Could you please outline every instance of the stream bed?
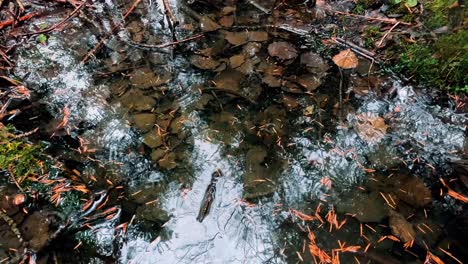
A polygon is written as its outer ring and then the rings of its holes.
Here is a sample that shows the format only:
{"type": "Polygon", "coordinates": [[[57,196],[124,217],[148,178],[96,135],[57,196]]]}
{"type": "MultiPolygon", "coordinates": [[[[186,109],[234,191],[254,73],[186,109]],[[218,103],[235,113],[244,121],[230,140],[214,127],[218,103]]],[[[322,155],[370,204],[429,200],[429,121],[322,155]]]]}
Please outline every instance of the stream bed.
{"type": "MultiPolygon", "coordinates": [[[[447,263],[458,263],[439,249],[444,249],[465,262],[468,256],[464,240],[467,222],[465,204],[448,196],[439,179],[453,177],[451,163],[466,153],[466,115],[450,104],[440,105],[429,90],[413,87],[400,77],[383,73],[367,59],[359,57],[359,66],[351,70],[339,70],[330,57],[346,47],[322,45],[327,34],[337,26],[331,18],[294,0],[273,10],[271,1],[213,1],[168,1],[177,24],[166,15],[163,1],[141,1],[116,34],[84,64],[80,62],[104,35],[109,33],[131,2],[93,2],[94,14],[115,20],[73,18],[65,30],[50,35],[46,43],[30,43],[19,49],[14,72],[35,94],[37,104],[52,115],[49,124],[40,127],[41,135],[51,141],[49,151],[64,160],[85,179],[95,179],[90,188],[96,191],[112,189],[108,203],[122,209],[118,216],[65,238],[60,246],[51,249],[60,263],[135,263],[334,263],[336,256],[344,263],[422,263],[428,252],[437,253],[447,263]],[[59,131],[54,130],[65,111],[69,112],[67,127],[59,131]],[[179,45],[163,45],[178,41],[179,45]]],[[[456,179],[452,184],[467,189],[466,181],[456,179]]]]}

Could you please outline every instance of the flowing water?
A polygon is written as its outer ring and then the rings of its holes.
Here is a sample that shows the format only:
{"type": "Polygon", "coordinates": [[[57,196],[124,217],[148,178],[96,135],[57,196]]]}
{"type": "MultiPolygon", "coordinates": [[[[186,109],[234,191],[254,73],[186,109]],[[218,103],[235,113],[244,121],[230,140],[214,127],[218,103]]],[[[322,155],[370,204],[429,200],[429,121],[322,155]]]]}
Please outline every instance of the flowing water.
{"type": "MultiPolygon", "coordinates": [[[[371,241],[373,255],[342,254],[341,263],[355,262],[354,258],[383,264],[397,257],[404,263],[418,263],[414,257],[388,240],[378,243],[380,236],[391,234],[388,217],[395,213],[409,219],[416,228],[416,242],[421,250],[426,245],[432,250],[451,241],[446,226],[452,216],[463,212],[463,205],[444,195],[432,201],[432,193],[439,193],[438,178],[450,175],[449,159],[456,159],[464,150],[467,116],[452,109],[435,104],[424,90],[414,88],[395,77],[377,77],[378,89],[347,93],[348,87],[340,87],[341,76],[350,83],[367,82],[368,67],[340,74],[317,46],[318,34],[299,34],[313,29],[308,25],[314,23],[309,12],[302,15],[302,22],[292,13],[273,21],[259,9],[247,3],[238,4],[233,24],[229,22],[231,11],[205,8],[211,19],[200,11],[206,7],[192,6],[196,12],[186,7],[185,2],[169,1],[179,22],[175,32],[178,40],[195,35],[199,24],[208,32],[217,14],[225,12],[224,30],[234,32],[258,32],[243,39],[225,40],[226,33],[219,29],[174,48],[146,48],[134,43],[168,43],[174,40],[165,17],[162,1],[142,1],[131,16],[125,28],[120,30],[90,62],[81,65],[81,59],[113,25],[108,19],[93,22],[99,24],[99,31],[84,19],[73,19],[69,28],[50,36],[46,44],[33,44],[20,50],[15,72],[37,94],[38,102],[59,120],[65,106],[70,110],[69,127],[71,139],[82,139],[82,145],[94,150],[87,159],[70,150],[73,144],[56,139],[52,148],[63,160],[77,160],[82,175],[94,175],[99,179],[93,189],[104,189],[110,184],[123,185],[124,193],[110,202],[123,208],[119,218],[96,225],[93,230],[78,233],[73,239],[86,242],[66,262],[95,263],[291,263],[311,260],[306,235],[312,230],[319,246],[327,251],[339,247],[337,240],[364,248],[371,241]],[[286,41],[294,44],[297,54],[292,59],[276,60],[268,55],[267,45],[275,41],[286,41]],[[211,209],[201,223],[197,219],[205,192],[217,170],[223,173],[217,180],[211,209]],[[318,206],[324,219],[328,211],[336,212],[338,221],[348,220],[339,230],[329,232],[329,224],[307,219],[303,214],[314,216],[318,206]],[[415,226],[426,224],[435,230],[432,234],[421,233],[415,226]],[[382,195],[398,201],[398,209],[388,207],[382,195]],[[122,223],[129,223],[125,234],[114,228],[122,223]],[[282,78],[285,88],[275,87],[274,80],[282,78]],[[279,28],[261,27],[274,21],[279,28]],[[360,231],[362,221],[371,227],[360,231]],[[250,26],[257,26],[257,31],[247,31],[250,26]],[[306,78],[304,88],[298,78],[306,78]],[[340,88],[345,99],[340,103],[340,88]],[[281,76],[267,72],[281,71],[281,76]],[[378,262],[379,257],[388,261],[378,262]]],[[[120,7],[110,1],[95,4],[94,13],[119,20],[120,7]]],[[[64,131],[54,138],[68,137],[64,131]]],[[[426,254],[415,248],[415,255],[426,254]]]]}

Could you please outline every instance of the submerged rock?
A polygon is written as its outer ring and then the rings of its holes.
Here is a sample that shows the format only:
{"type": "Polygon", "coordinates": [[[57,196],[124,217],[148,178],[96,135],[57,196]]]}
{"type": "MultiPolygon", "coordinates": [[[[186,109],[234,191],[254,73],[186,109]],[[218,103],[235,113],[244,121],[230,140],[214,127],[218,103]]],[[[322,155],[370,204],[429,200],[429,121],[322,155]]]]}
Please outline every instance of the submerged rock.
{"type": "Polygon", "coordinates": [[[407,221],[402,215],[393,210],[389,211],[390,216],[389,223],[392,233],[392,234],[401,239],[403,243],[409,242],[415,239],[416,237],[416,233],[414,229],[412,224],[407,221]]]}
{"type": "Polygon", "coordinates": [[[131,89],[131,90],[125,93],[120,99],[124,107],[138,111],[148,111],[152,109],[156,104],[156,100],[150,96],[148,96],[144,95],[142,91],[138,89],[131,89]]]}
{"type": "Polygon", "coordinates": [[[160,146],[164,143],[163,138],[158,132],[157,129],[155,129],[147,133],[143,136],[143,141],[148,147],[152,148],[156,148],[160,146]]]}
{"type": "Polygon", "coordinates": [[[220,64],[220,62],[210,57],[208,57],[197,55],[192,55],[190,59],[191,64],[200,69],[207,70],[213,70],[217,68],[220,64]]]}
{"type": "Polygon", "coordinates": [[[153,204],[148,204],[150,205],[143,205],[139,207],[136,211],[136,219],[144,220],[147,221],[159,224],[163,224],[168,221],[169,221],[170,218],[166,211],[165,211],[158,206],[153,204]]]}
{"type": "Polygon", "coordinates": [[[396,194],[398,198],[413,206],[418,207],[422,207],[430,203],[432,200],[431,192],[429,188],[425,186],[423,181],[419,178],[415,176],[409,176],[406,180],[402,181],[396,194]]]}
{"type": "Polygon", "coordinates": [[[141,68],[143,69],[138,69],[134,71],[134,72],[129,75],[131,75],[130,80],[132,85],[138,88],[143,89],[148,89],[152,87],[156,87],[166,83],[170,81],[172,77],[170,72],[166,71],[165,70],[161,72],[161,74],[156,75],[151,69],[147,68],[141,68]]]}
{"type": "Polygon", "coordinates": [[[38,251],[44,248],[48,244],[50,236],[51,236],[52,232],[50,229],[51,222],[50,213],[43,211],[34,212],[26,218],[24,223],[22,224],[21,229],[24,239],[27,240],[31,249],[38,251]]]}
{"type": "Polygon", "coordinates": [[[156,117],[155,114],[151,113],[139,113],[141,114],[137,114],[133,115],[133,121],[136,127],[142,132],[148,132],[154,125],[156,121],[156,117]]]}
{"type": "Polygon", "coordinates": [[[298,53],[294,46],[290,43],[282,41],[278,42],[275,42],[271,43],[268,47],[268,52],[270,56],[275,57],[276,57],[282,60],[286,60],[293,59],[297,57],[298,53]]]}
{"type": "Polygon", "coordinates": [[[354,215],[359,221],[364,222],[380,222],[389,215],[387,207],[383,204],[385,203],[377,192],[367,193],[358,192],[354,192],[354,195],[343,200],[337,204],[337,211],[341,213],[348,213],[354,215]]]}

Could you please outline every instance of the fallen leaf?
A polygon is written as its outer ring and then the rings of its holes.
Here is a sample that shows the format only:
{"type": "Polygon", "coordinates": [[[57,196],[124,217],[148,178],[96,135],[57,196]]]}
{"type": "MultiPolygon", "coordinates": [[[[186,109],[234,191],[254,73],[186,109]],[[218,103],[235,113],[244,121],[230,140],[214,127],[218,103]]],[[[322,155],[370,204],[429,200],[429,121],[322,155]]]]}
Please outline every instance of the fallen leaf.
{"type": "Polygon", "coordinates": [[[355,54],[349,49],[342,51],[336,55],[332,58],[333,62],[339,67],[345,69],[350,69],[354,68],[358,66],[358,60],[355,54]]]}

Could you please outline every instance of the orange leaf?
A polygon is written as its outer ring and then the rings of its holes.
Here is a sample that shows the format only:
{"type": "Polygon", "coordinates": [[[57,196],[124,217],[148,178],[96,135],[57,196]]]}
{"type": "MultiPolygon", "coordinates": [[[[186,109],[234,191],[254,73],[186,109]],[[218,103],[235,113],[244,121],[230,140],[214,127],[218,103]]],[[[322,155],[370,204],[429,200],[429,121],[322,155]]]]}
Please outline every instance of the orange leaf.
{"type": "Polygon", "coordinates": [[[349,49],[347,49],[342,51],[336,55],[332,58],[333,62],[339,67],[345,69],[349,69],[356,68],[358,65],[358,60],[355,54],[349,49]]]}

